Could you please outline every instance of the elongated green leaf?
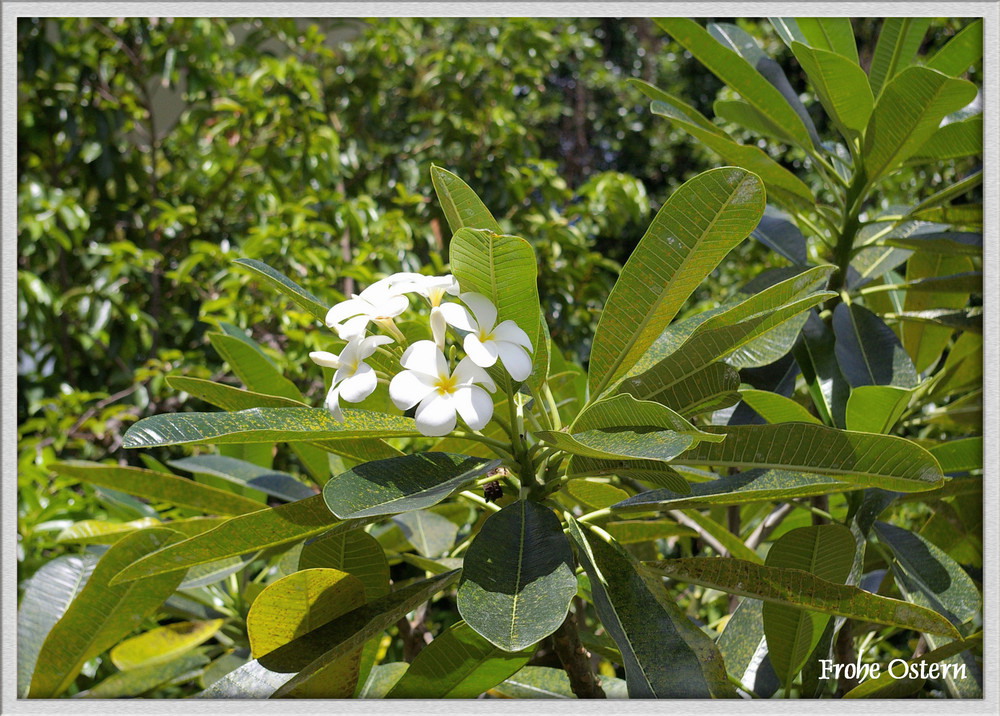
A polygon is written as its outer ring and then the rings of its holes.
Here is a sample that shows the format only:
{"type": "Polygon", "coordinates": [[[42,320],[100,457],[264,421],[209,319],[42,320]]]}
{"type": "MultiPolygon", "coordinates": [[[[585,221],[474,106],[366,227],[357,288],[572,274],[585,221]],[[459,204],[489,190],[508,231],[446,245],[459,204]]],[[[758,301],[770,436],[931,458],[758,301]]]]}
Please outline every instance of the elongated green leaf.
{"type": "Polygon", "coordinates": [[[757,390],[741,390],[740,394],[743,401],[769,423],[798,422],[806,422],[816,424],[822,423],[804,407],[795,401],[780,394],[757,390]]]}
{"type": "Polygon", "coordinates": [[[948,224],[960,227],[970,227],[981,228],[983,224],[983,209],[982,204],[960,204],[947,206],[936,206],[916,211],[912,215],[914,220],[948,224]]]}
{"type": "Polygon", "coordinates": [[[154,518],[145,517],[137,520],[119,523],[100,520],[85,520],[75,523],[60,531],[55,540],[58,543],[97,544],[112,544],[128,534],[137,530],[160,525],[160,521],[154,518]]]}
{"type": "Polygon", "coordinates": [[[558,448],[572,455],[605,460],[626,459],[636,459],[668,462],[692,446],[693,440],[692,435],[666,430],[635,428],[637,429],[601,430],[590,430],[571,435],[566,433],[555,431],[534,431],[534,435],[543,442],[558,448]]]}
{"type": "Polygon", "coordinates": [[[61,618],[72,601],[88,580],[97,562],[96,556],[87,553],[80,555],[67,555],[59,556],[44,564],[23,584],[24,588],[17,614],[17,698],[26,698],[38,655],[46,637],[55,623],[61,618]]]}
{"type": "Polygon", "coordinates": [[[731,614],[717,643],[726,665],[727,672],[753,693],[762,698],[768,698],[776,692],[780,685],[769,657],[767,643],[763,632],[762,601],[745,597],[740,602],[736,610],[731,614]]]}
{"type": "Polygon", "coordinates": [[[753,469],[747,471],[692,485],[687,492],[680,492],[669,489],[660,489],[640,493],[611,506],[616,513],[643,512],[693,508],[721,504],[740,504],[765,501],[790,501],[794,498],[834,493],[852,489],[852,485],[819,475],[772,469],[753,469]]]}
{"type": "Polygon", "coordinates": [[[112,586],[109,580],[128,564],[176,539],[178,535],[170,530],[155,528],[130,534],[108,549],[97,564],[83,588],[49,632],[39,652],[28,694],[30,698],[53,698],[63,692],[75,679],[85,662],[103,652],[139,626],[146,617],[153,613],[180,583],[181,574],[165,575],[133,584],[112,586]]]}
{"type": "Polygon", "coordinates": [[[979,63],[983,56],[983,19],[976,19],[949,40],[947,44],[943,47],[928,60],[925,66],[953,77],[958,76],[966,72],[970,67],[979,63]]]}
{"type": "Polygon", "coordinates": [[[299,556],[298,569],[302,570],[319,568],[336,569],[350,574],[358,579],[364,587],[366,600],[370,601],[384,596],[390,592],[389,566],[384,551],[376,539],[361,529],[322,535],[305,543],[299,556]]]}
{"type": "Polygon", "coordinates": [[[257,661],[253,660],[228,673],[216,681],[208,688],[197,694],[192,698],[213,699],[265,699],[271,697],[277,688],[289,680],[289,674],[275,672],[261,666],[257,661]]]}
{"type": "MultiPolygon", "coordinates": [[[[938,665],[943,661],[948,660],[966,650],[982,651],[982,632],[962,640],[956,640],[905,662],[905,667],[899,664],[895,664],[881,672],[878,677],[867,679],[843,695],[844,699],[876,699],[903,698],[911,695],[922,687],[927,679],[919,676],[922,671],[932,678],[939,678],[944,670],[943,665],[936,668],[930,665],[938,665]]],[[[949,671],[955,668],[949,665],[949,671]]]]}
{"type": "Polygon", "coordinates": [[[263,505],[259,502],[216,488],[200,484],[188,479],[156,471],[130,467],[73,461],[53,464],[53,469],[57,474],[78,479],[86,483],[108,488],[154,501],[160,501],[197,510],[208,514],[229,515],[238,515],[260,510],[263,505]]]}
{"type": "Polygon", "coordinates": [[[633,479],[660,487],[666,487],[681,494],[687,494],[690,490],[690,485],[681,475],[665,463],[652,460],[618,460],[593,458],[574,454],[567,468],[567,476],[572,477],[603,476],[615,475],[625,479],[633,479]]]}
{"type": "Polygon", "coordinates": [[[842,135],[848,139],[859,136],[866,127],[874,106],[874,99],[865,74],[855,59],[851,60],[836,52],[811,48],[793,41],[791,50],[805,71],[821,103],[842,135]]]}
{"type": "Polygon", "coordinates": [[[740,383],[739,375],[735,368],[723,362],[714,362],[669,386],[657,395],[657,402],[670,407],[681,415],[688,416],[722,409],[734,405],[740,401],[738,390],[740,383]]]}
{"type": "Polygon", "coordinates": [[[746,468],[766,468],[822,474],[848,483],[902,492],[929,490],[942,484],[943,478],[937,463],[928,452],[910,441],[892,436],[842,431],[824,426],[801,423],[787,423],[778,425],[749,425],[705,428],[709,431],[725,433],[727,438],[721,443],[701,443],[674,459],[675,464],[724,466],[746,468]]]}
{"type": "MultiPolygon", "coordinates": [[[[923,372],[936,362],[950,340],[953,329],[928,325],[922,322],[904,321],[900,327],[903,347],[911,357],[916,371],[923,372]]],[[[937,277],[972,272],[973,264],[968,256],[950,256],[939,254],[917,253],[907,262],[906,273],[907,282],[933,281],[937,277]]],[[[967,304],[969,293],[907,291],[903,304],[904,312],[918,312],[930,309],[961,309],[967,304]]],[[[982,293],[981,282],[975,292],[982,293]]]]}
{"type": "Polygon", "coordinates": [[[245,461],[218,455],[201,455],[167,462],[172,467],[194,473],[203,473],[217,476],[239,485],[250,487],[271,496],[288,501],[304,499],[315,494],[314,490],[295,479],[292,475],[279,471],[266,469],[245,461]]]}
{"type": "Polygon", "coordinates": [[[943,74],[923,67],[908,67],[889,82],[878,99],[865,132],[864,154],[865,170],[869,181],[874,181],[887,173],[914,154],[937,129],[941,120],[947,115],[968,104],[976,94],[976,87],[968,81],[950,78],[943,74]]]}
{"type": "Polygon", "coordinates": [[[637,544],[654,540],[681,537],[695,537],[698,533],[693,528],[666,521],[656,521],[626,520],[605,523],[604,528],[620,545],[637,544]]]}
{"type": "MultiPolygon", "coordinates": [[[[493,691],[505,697],[515,699],[575,699],[568,676],[563,669],[539,666],[525,666],[514,675],[495,687],[493,691]]],[[[627,687],[624,681],[615,677],[602,676],[598,680],[608,699],[628,699],[627,687]]]]}
{"type": "Polygon", "coordinates": [[[833,583],[798,569],[769,567],[731,558],[683,558],[644,563],[655,574],[773,603],[817,611],[827,614],[930,633],[958,637],[958,633],[946,619],[927,609],[898,600],[876,595],[853,586],[833,583]]]}
{"type": "MultiPolygon", "coordinates": [[[[833,523],[797,528],[783,535],[770,547],[765,564],[769,568],[802,570],[819,579],[839,585],[844,584],[848,579],[856,546],[854,537],[848,527],[833,523]]],[[[763,624],[770,660],[783,686],[788,687],[820,640],[829,619],[827,615],[811,610],[805,610],[779,603],[765,603],[762,610],[763,624]]]]}
{"type": "Polygon", "coordinates": [[[232,411],[260,407],[303,407],[307,405],[299,399],[293,399],[240,389],[230,385],[182,375],[168,375],[165,380],[173,388],[187,393],[210,404],[228,411],[232,411]]]}
{"type": "Polygon", "coordinates": [[[890,385],[906,389],[914,388],[919,381],[915,368],[896,336],[874,313],[859,305],[840,303],[833,312],[833,329],[836,339],[835,354],[842,373],[852,387],[867,385],[890,385]]]}
{"type": "MultiPolygon", "coordinates": [[[[347,573],[334,569],[311,569],[296,572],[271,584],[254,600],[246,619],[252,654],[258,658],[359,607],[365,603],[365,590],[360,581],[347,573]]],[[[346,698],[353,695],[359,675],[361,645],[327,664],[313,678],[288,691],[287,696],[298,698],[346,698]]]]}
{"type": "Polygon", "coordinates": [[[388,515],[429,507],[438,503],[454,492],[463,489],[481,476],[498,466],[500,461],[444,453],[430,452],[365,463],[333,478],[325,485],[323,495],[327,505],[334,514],[344,519],[388,515]]]}
{"type": "Polygon", "coordinates": [[[481,637],[466,622],[460,621],[443,632],[418,654],[405,674],[387,695],[387,698],[473,698],[502,682],[524,666],[531,654],[527,652],[511,653],[501,650],[481,637]]]}
{"type": "Polygon", "coordinates": [[[849,275],[848,282],[848,287],[853,289],[887,273],[901,264],[911,256],[912,252],[899,248],[883,246],[872,246],[860,250],[850,262],[849,267],[857,272],[857,276],[849,275]]]}
{"type": "Polygon", "coordinates": [[[983,118],[980,114],[963,120],[949,123],[936,130],[916,151],[912,158],[914,162],[923,163],[963,157],[980,155],[983,151],[983,118]]]}
{"type": "Polygon", "coordinates": [[[571,435],[596,430],[615,430],[622,427],[634,426],[659,429],[689,435],[696,441],[703,440],[718,441],[718,436],[699,430],[684,418],[665,406],[655,402],[638,400],[628,394],[620,394],[605,398],[591,404],[578,416],[569,429],[571,435]]]}
{"type": "Polygon", "coordinates": [[[553,632],[562,624],[577,587],[573,571],[573,554],[558,519],[550,509],[532,501],[518,500],[488,517],[467,550],[457,601],[459,612],[470,627],[492,644],[506,651],[519,651],[536,643],[553,632]]]}
{"type": "Polygon", "coordinates": [[[795,144],[783,128],[772,124],[770,120],[750,104],[742,100],[732,100],[718,99],[713,104],[713,111],[715,116],[727,123],[732,123],[755,134],[786,144],[795,144]]]}
{"type": "Polygon", "coordinates": [[[912,396],[912,391],[906,389],[889,386],[864,385],[853,389],[847,403],[846,415],[847,429],[854,431],[883,434],[889,433],[906,408],[912,396]]]}
{"type": "Polygon", "coordinates": [[[108,699],[125,698],[139,696],[177,678],[201,668],[209,663],[209,658],[202,653],[195,652],[180,655],[165,662],[157,662],[114,674],[93,687],[76,695],[80,698],[93,698],[108,699]]]}
{"type": "Polygon", "coordinates": [[[764,184],[769,198],[780,205],[792,208],[803,209],[814,204],[814,199],[810,190],[798,177],[778,163],[757,146],[740,144],[722,130],[715,126],[693,108],[680,100],[636,80],[630,81],[654,100],[650,107],[651,112],[672,120],[682,129],[720,156],[725,162],[743,167],[757,174],[764,184]]]}
{"type": "Polygon", "coordinates": [[[463,291],[474,291],[487,296],[497,308],[497,324],[511,319],[526,333],[535,349],[544,340],[540,327],[540,308],[537,286],[537,268],[533,250],[528,242],[521,237],[501,235],[489,230],[463,228],[456,231],[449,248],[449,255],[451,268],[463,291]]]}
{"type": "Polygon", "coordinates": [[[625,550],[582,526],[567,513],[566,520],[581,563],[590,579],[594,604],[601,622],[620,650],[630,698],[703,698],[733,696],[733,692],[727,681],[721,657],[714,643],[686,617],[667,592],[661,581],[647,578],[640,571],[640,567],[625,550]]]}
{"type": "Polygon", "coordinates": [[[931,447],[930,452],[939,462],[944,473],[961,472],[979,469],[983,468],[983,438],[980,436],[948,441],[931,447]]]}
{"type": "Polygon", "coordinates": [[[563,492],[592,510],[602,509],[628,498],[628,493],[621,489],[607,483],[584,479],[570,480],[563,488],[563,492]]]}
{"type": "Polygon", "coordinates": [[[805,380],[817,411],[825,424],[842,428],[846,426],[845,413],[850,387],[843,375],[835,358],[835,335],[818,316],[815,311],[810,311],[806,322],[803,326],[800,339],[793,349],[793,354],[805,380]]]}
{"type": "Polygon", "coordinates": [[[440,167],[432,165],[431,170],[432,183],[450,229],[454,234],[461,228],[486,229],[498,234],[502,233],[500,226],[472,189],[456,175],[440,167]]]}
{"type": "Polygon", "coordinates": [[[256,408],[228,413],[185,413],[157,415],[138,421],[127,430],[123,440],[123,448],[149,447],[176,444],[204,444],[294,442],[363,437],[413,437],[420,436],[412,419],[360,410],[344,409],[344,422],[339,422],[324,408],[256,408]]]}
{"type": "Polygon", "coordinates": [[[891,235],[881,240],[881,244],[908,249],[917,252],[936,253],[950,255],[960,254],[970,256],[982,255],[983,245],[982,233],[976,232],[929,232],[903,236],[891,235]]]}
{"type": "Polygon", "coordinates": [[[275,697],[282,697],[310,680],[326,666],[361,645],[438,592],[446,588],[459,577],[458,571],[452,571],[435,577],[410,584],[386,596],[354,609],[261,657],[257,662],[268,670],[286,673],[299,672],[275,691],[275,697]]]}
{"type": "Polygon", "coordinates": [[[189,651],[215,636],[223,625],[224,618],[205,621],[178,622],[155,628],[140,635],[123,641],[110,650],[110,659],[119,670],[124,671],[166,662],[189,651]]]}
{"type": "Polygon", "coordinates": [[[413,510],[394,516],[392,521],[400,528],[402,535],[422,556],[430,558],[442,556],[453,547],[457,536],[459,527],[444,516],[425,510],[413,510]]]}
{"type": "Polygon", "coordinates": [[[321,496],[317,495],[308,499],[232,518],[213,529],[151,554],[129,566],[113,579],[116,584],[142,578],[186,569],[190,567],[298,541],[334,529],[345,531],[365,522],[361,520],[341,521],[329,512],[321,496]]]}
{"type": "Polygon", "coordinates": [[[293,400],[301,400],[301,393],[293,383],[282,375],[271,360],[257,347],[246,340],[222,333],[209,333],[208,336],[213,347],[231,368],[249,390],[265,390],[269,393],[293,400]]]}
{"type": "Polygon", "coordinates": [[[409,664],[405,662],[390,662],[392,663],[374,665],[365,685],[355,697],[359,699],[383,699],[408,670],[409,664]]]}
{"type": "Polygon", "coordinates": [[[785,127],[801,147],[810,146],[809,135],[801,119],[784,99],[779,91],[769,83],[738,55],[718,43],[694,21],[686,18],[656,18],[656,24],[687,50],[711,72],[737,92],[748,102],[771,119],[774,124],[785,127]]]}
{"type": "Polygon", "coordinates": [[[883,522],[877,522],[874,527],[875,533],[881,543],[890,549],[896,561],[892,564],[897,584],[908,601],[933,610],[942,615],[954,624],[960,626],[980,615],[982,610],[982,599],[976,585],[963,568],[943,551],[918,534],[883,522]]]}
{"type": "Polygon", "coordinates": [[[596,396],[607,386],[631,368],[667,325],[696,286],[717,266],[730,250],[744,239],[758,222],[764,208],[764,190],[757,176],[738,168],[722,168],[703,173],[685,183],[666,201],[626,264],[607,301],[595,334],[588,378],[592,396],[596,396]]]}
{"type": "Polygon", "coordinates": [[[858,61],[858,52],[851,20],[843,17],[796,17],[795,23],[802,34],[804,43],[813,48],[837,53],[857,65],[858,61]]]}
{"type": "Polygon", "coordinates": [[[869,68],[869,80],[873,95],[878,98],[883,87],[908,66],[916,53],[930,23],[930,18],[904,17],[895,17],[884,20],[869,68]]]}
{"type": "Polygon", "coordinates": [[[232,557],[195,566],[188,569],[179,587],[180,590],[195,589],[219,582],[229,576],[237,573],[247,566],[254,555],[243,557],[232,557]]]}
{"type": "Polygon", "coordinates": [[[259,276],[265,279],[276,289],[288,297],[298,306],[321,322],[325,322],[325,318],[329,308],[322,303],[319,299],[293,281],[263,262],[253,259],[241,259],[234,260],[235,264],[245,267],[259,276]]]}
{"type": "Polygon", "coordinates": [[[755,552],[746,546],[738,536],[730,532],[728,528],[695,510],[688,509],[675,514],[679,514],[684,517],[677,517],[683,524],[692,523],[703,533],[715,539],[727,552],[727,556],[731,556],[757,563],[764,562],[755,552]]]}
{"type": "Polygon", "coordinates": [[[760,221],[751,234],[751,236],[795,264],[803,265],[807,263],[806,244],[803,234],[787,215],[774,207],[768,204],[760,221]]]}

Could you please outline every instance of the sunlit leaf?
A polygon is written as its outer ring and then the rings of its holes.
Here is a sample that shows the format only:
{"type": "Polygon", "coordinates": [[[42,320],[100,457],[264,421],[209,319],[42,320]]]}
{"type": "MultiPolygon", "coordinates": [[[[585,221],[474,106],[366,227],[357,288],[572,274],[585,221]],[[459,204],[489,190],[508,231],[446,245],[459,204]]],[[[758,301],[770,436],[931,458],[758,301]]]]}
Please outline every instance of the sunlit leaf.
{"type": "Polygon", "coordinates": [[[109,656],[113,664],[121,671],[129,670],[169,661],[212,638],[223,627],[224,618],[207,621],[177,622],[155,628],[135,637],[124,640],[111,649],[109,656]]]}

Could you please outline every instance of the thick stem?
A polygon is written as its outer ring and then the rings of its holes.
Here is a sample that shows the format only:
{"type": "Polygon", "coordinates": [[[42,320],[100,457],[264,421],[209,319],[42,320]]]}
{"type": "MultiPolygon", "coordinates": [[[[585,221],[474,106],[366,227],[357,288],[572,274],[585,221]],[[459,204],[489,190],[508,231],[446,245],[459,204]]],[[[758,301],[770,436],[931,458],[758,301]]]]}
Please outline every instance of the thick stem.
{"type": "MultiPolygon", "coordinates": [[[[850,664],[855,663],[856,657],[852,635],[852,620],[846,620],[839,631],[834,647],[835,663],[842,664],[850,664]]],[[[840,698],[859,684],[858,678],[848,678],[842,673],[838,681],[836,695],[840,698]]]]}
{"type": "Polygon", "coordinates": [[[590,655],[582,645],[579,638],[574,611],[570,610],[565,620],[552,636],[554,648],[569,678],[571,689],[578,698],[607,698],[591,667],[590,655]]]}

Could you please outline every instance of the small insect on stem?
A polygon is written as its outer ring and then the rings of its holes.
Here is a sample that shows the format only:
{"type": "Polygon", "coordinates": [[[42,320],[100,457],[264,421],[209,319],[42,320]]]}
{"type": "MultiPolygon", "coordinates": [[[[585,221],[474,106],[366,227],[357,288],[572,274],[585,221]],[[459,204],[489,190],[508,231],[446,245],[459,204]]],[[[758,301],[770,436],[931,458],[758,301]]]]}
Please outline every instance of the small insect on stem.
{"type": "MultiPolygon", "coordinates": [[[[484,498],[487,503],[499,500],[503,495],[503,490],[498,480],[493,480],[483,485],[484,498]]],[[[487,477],[497,477],[502,478],[508,476],[509,472],[505,467],[499,467],[487,473],[487,477]]]]}

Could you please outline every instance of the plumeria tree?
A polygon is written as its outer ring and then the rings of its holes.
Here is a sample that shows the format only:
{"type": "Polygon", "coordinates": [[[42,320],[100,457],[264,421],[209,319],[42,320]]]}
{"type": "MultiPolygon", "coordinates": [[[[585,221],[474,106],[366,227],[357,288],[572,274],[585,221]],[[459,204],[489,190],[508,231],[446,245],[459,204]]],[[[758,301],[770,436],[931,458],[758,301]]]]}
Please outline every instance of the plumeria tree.
{"type": "MultiPolygon", "coordinates": [[[[157,415],[134,424],[125,435],[124,446],[217,445],[219,450],[143,469],[84,463],[62,463],[60,475],[144,497],[166,506],[153,523],[121,527],[100,562],[63,567],[94,572],[51,629],[39,637],[24,681],[28,697],[51,697],[67,691],[89,659],[109,649],[118,671],[88,690],[89,696],[138,694],[141,677],[202,670],[203,697],[473,697],[480,694],[722,698],[755,691],[738,667],[746,650],[794,636],[795,651],[770,657],[788,695],[802,688],[791,681],[829,626],[846,618],[869,626],[870,633],[929,634],[946,641],[951,656],[978,643],[926,600],[900,600],[858,585],[874,520],[895,498],[946,489],[940,465],[928,450],[902,437],[844,430],[811,422],[716,426],[709,417],[741,399],[732,361],[772,362],[790,349],[801,314],[837,295],[824,289],[836,267],[823,265],[767,272],[711,310],[676,321],[691,293],[759,223],[765,207],[764,182],[748,169],[724,167],[695,176],[665,200],[606,300],[587,368],[568,362],[552,344],[538,298],[535,256],[528,241],[505,233],[465,181],[435,167],[431,178],[452,232],[449,275],[394,273],[331,307],[273,268],[248,258],[237,262],[315,318],[331,349],[311,353],[330,385],[323,407],[313,406],[244,335],[213,335],[245,387],[174,375],[170,384],[223,410],[157,415]],[[759,552],[776,522],[769,509],[754,511],[757,531],[745,540],[699,509],[727,503],[817,512],[804,498],[856,492],[860,507],[827,524],[791,528],[759,552]],[[720,633],[686,615],[711,593],[697,584],[745,597],[745,615],[720,633]],[[320,494],[292,475],[268,469],[275,444],[288,444],[320,494]],[[133,634],[134,628],[164,609],[181,621],[133,634]],[[167,660],[148,657],[170,639],[182,645],[167,660]],[[695,556],[694,537],[726,557],[695,556]],[[183,480],[173,468],[216,478],[214,483],[183,480]]],[[[898,529],[886,523],[878,538],[891,543],[898,529]]]]}

